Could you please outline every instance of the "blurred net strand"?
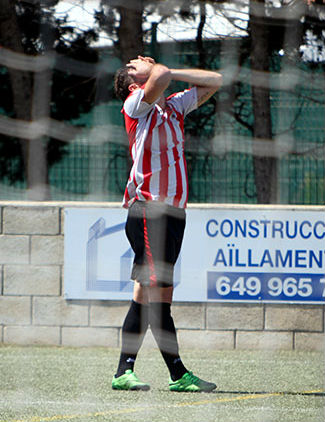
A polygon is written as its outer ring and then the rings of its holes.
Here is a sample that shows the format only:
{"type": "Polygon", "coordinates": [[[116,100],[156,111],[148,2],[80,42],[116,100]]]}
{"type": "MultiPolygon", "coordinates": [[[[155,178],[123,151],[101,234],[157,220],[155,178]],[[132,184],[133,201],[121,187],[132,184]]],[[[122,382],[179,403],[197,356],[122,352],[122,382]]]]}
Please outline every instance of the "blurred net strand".
{"type": "MultiPolygon", "coordinates": [[[[79,76],[94,77],[102,73],[110,73],[105,62],[97,64],[88,63],[69,58],[65,56],[54,53],[50,53],[40,56],[33,56],[15,52],[0,47],[0,66],[4,66],[10,68],[22,71],[28,71],[36,73],[45,71],[49,69],[55,69],[67,73],[71,73],[79,76]]],[[[272,79],[272,89],[291,89],[296,86],[298,79],[300,83],[308,85],[307,79],[303,76],[309,74],[304,69],[290,68],[290,70],[285,69],[278,73],[270,75],[270,73],[250,70],[251,79],[250,83],[255,86],[260,87],[268,86],[270,76],[272,79]]],[[[232,80],[234,74],[238,75],[240,81],[245,81],[247,76],[245,71],[243,75],[239,75],[239,67],[236,65],[229,65],[222,70],[224,77],[224,86],[227,86],[232,80]]]]}
{"type": "Polygon", "coordinates": [[[44,117],[30,122],[0,115],[0,133],[8,136],[31,140],[41,138],[39,137],[48,136],[63,141],[70,142],[74,142],[76,137],[87,138],[92,139],[95,144],[107,142],[108,134],[114,133],[116,137],[114,142],[124,142],[124,129],[117,125],[103,125],[97,126],[91,129],[77,128],[71,125],[49,118],[44,117]]]}
{"type": "MultiPolygon", "coordinates": [[[[47,115],[36,115],[32,121],[25,121],[8,117],[0,114],[0,133],[9,136],[25,139],[35,139],[46,136],[67,142],[72,142],[88,138],[92,140],[92,144],[100,144],[105,142],[114,135],[114,143],[126,144],[124,128],[115,124],[95,125],[90,129],[82,128],[50,118],[48,109],[47,115]]],[[[40,72],[46,73],[47,77],[51,77],[49,71],[53,69],[88,77],[97,77],[99,72],[106,71],[105,63],[97,64],[87,63],[53,53],[40,56],[33,56],[14,52],[4,48],[0,48],[0,65],[17,70],[35,72],[35,79],[43,79],[40,72]]],[[[293,140],[289,138],[278,140],[264,140],[256,139],[243,142],[227,137],[227,142],[223,135],[217,135],[212,142],[215,153],[235,151],[246,153],[250,152],[258,156],[270,156],[279,157],[291,153],[312,155],[319,160],[323,155],[319,151],[325,147],[318,144],[310,145],[306,151],[295,151],[293,140]]],[[[224,73],[224,86],[233,84],[234,74],[236,79],[259,87],[271,86],[272,89],[285,90],[293,89],[299,83],[309,86],[307,74],[304,70],[290,67],[290,69],[284,68],[281,72],[274,74],[263,72],[241,69],[236,65],[229,65],[221,71],[224,73]]],[[[42,84],[44,88],[44,79],[42,84]]]]}
{"type": "Polygon", "coordinates": [[[241,138],[240,142],[236,136],[220,134],[212,138],[213,153],[218,155],[233,152],[246,154],[263,157],[269,157],[282,158],[289,155],[308,156],[320,161],[324,161],[325,149],[325,144],[308,143],[308,147],[302,148],[296,146],[293,138],[279,136],[272,140],[259,138],[260,139],[255,139],[249,138],[245,139],[241,138]]]}
{"type": "Polygon", "coordinates": [[[53,52],[41,55],[35,56],[15,52],[0,46],[0,65],[22,71],[28,71],[36,73],[38,72],[42,72],[50,68],[58,70],[67,73],[72,73],[79,76],[91,77],[90,76],[95,77],[98,73],[108,72],[107,68],[104,63],[96,64],[88,63],[67,57],[53,52]]]}
{"type": "MultiPolygon", "coordinates": [[[[125,145],[126,139],[123,127],[115,125],[103,125],[95,127],[91,129],[77,128],[67,124],[48,118],[44,118],[30,122],[6,117],[0,115],[0,133],[9,136],[25,139],[37,139],[44,136],[48,136],[66,142],[74,142],[78,136],[78,140],[87,139],[92,139],[92,145],[98,145],[107,142],[109,132],[110,138],[114,133],[114,143],[119,143],[125,145]]],[[[239,140],[234,136],[220,134],[214,137],[212,141],[213,149],[213,153],[218,154],[224,154],[229,152],[248,153],[256,156],[273,157],[282,157],[289,154],[304,155],[311,156],[316,159],[323,160],[325,152],[325,145],[321,145],[316,143],[308,144],[308,148],[298,150],[293,144],[293,140],[289,138],[272,140],[264,139],[255,139],[239,140]]]]}

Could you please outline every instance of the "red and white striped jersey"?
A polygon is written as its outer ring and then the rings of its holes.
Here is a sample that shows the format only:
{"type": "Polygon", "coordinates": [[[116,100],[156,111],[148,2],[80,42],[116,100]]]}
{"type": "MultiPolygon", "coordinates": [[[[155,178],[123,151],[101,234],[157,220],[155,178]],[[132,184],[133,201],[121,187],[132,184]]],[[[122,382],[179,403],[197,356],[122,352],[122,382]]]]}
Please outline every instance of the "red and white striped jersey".
{"type": "Polygon", "coordinates": [[[126,100],[122,110],[125,120],[125,125],[129,140],[129,147],[133,162],[122,205],[127,208],[136,200],[146,201],[150,200],[163,202],[175,207],[182,208],[186,207],[188,196],[188,185],[187,170],[184,152],[184,117],[193,110],[197,108],[197,88],[192,88],[172,95],[166,98],[166,106],[164,111],[157,103],[159,100],[152,104],[142,101],[144,94],[144,88],[139,88],[132,92],[126,100]]]}

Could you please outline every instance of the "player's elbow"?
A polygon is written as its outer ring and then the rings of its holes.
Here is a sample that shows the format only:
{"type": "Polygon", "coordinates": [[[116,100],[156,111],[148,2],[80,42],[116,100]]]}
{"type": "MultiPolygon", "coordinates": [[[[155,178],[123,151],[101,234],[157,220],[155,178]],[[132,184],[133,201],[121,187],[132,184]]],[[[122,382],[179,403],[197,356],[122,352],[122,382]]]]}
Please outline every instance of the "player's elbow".
{"type": "Polygon", "coordinates": [[[145,86],[144,92],[144,96],[143,100],[149,104],[153,103],[156,99],[160,97],[168,86],[171,80],[171,72],[165,65],[155,65],[145,86]]]}

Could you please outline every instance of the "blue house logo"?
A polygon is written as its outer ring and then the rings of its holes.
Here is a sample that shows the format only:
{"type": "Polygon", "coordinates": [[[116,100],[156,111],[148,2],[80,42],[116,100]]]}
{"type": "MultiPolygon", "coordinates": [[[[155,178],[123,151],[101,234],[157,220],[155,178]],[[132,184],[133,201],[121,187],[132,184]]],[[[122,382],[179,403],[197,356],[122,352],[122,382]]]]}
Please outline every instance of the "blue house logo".
{"type": "MultiPolygon", "coordinates": [[[[125,222],[108,227],[107,228],[104,218],[100,218],[89,228],[88,235],[88,239],[86,247],[86,290],[91,291],[129,292],[133,292],[133,283],[130,279],[134,256],[133,250],[129,247],[125,250],[119,258],[119,276],[112,280],[109,274],[105,274],[105,279],[99,275],[100,258],[99,249],[100,241],[103,239],[119,232],[124,233],[125,226],[125,222]]],[[[180,256],[175,266],[174,273],[174,287],[180,284],[181,262],[180,256]]],[[[114,241],[113,239],[106,253],[107,255],[116,253],[114,246],[114,241]]]]}
{"type": "MultiPolygon", "coordinates": [[[[128,248],[120,258],[120,280],[104,280],[98,278],[98,243],[100,239],[118,232],[123,232],[125,227],[125,222],[106,228],[105,225],[105,221],[103,218],[99,218],[90,228],[88,234],[87,250],[86,255],[86,289],[94,291],[112,291],[129,292],[133,290],[133,283],[130,279],[131,270],[133,261],[134,254],[131,248],[128,248]]],[[[107,251],[108,255],[111,251],[107,251]]]]}

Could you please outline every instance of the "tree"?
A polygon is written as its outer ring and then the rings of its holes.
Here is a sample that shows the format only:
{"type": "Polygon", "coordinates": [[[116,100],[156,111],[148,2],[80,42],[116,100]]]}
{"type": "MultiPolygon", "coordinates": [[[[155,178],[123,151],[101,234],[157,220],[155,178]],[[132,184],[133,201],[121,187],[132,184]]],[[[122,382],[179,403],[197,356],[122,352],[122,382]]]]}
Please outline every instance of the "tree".
{"type": "MultiPolygon", "coordinates": [[[[100,9],[96,12],[97,28],[79,34],[65,22],[54,18],[53,7],[59,0],[10,1],[0,0],[0,44],[13,51],[34,56],[45,56],[49,53],[59,53],[61,57],[70,57],[95,64],[98,59],[96,51],[89,47],[97,32],[104,29],[113,41],[116,56],[124,63],[138,54],[143,54],[148,42],[155,40],[155,29],[165,21],[172,18],[176,27],[180,21],[197,22],[195,44],[198,51],[194,61],[188,64],[202,67],[215,68],[219,51],[209,51],[206,46],[204,32],[207,25],[208,7],[214,6],[215,12],[224,13],[235,28],[241,27],[242,40],[239,54],[238,65],[250,63],[253,78],[247,83],[237,80],[226,86],[223,91],[229,94],[226,100],[214,99],[192,116],[187,125],[190,142],[192,137],[196,141],[204,134],[206,157],[214,151],[212,143],[214,126],[217,125],[216,111],[221,109],[229,114],[252,135],[253,163],[257,203],[277,203],[277,152],[273,141],[275,137],[271,113],[269,76],[273,57],[282,57],[282,63],[298,64],[301,54],[301,45],[310,43],[311,35],[317,38],[319,54],[324,50],[324,21],[321,21],[319,8],[324,0],[280,0],[246,0],[249,8],[241,26],[238,22],[240,18],[232,11],[224,12],[231,2],[220,0],[177,0],[173,1],[149,0],[101,0],[100,9]],[[242,95],[244,89],[251,92],[252,112],[247,113],[249,100],[242,95]],[[260,145],[272,146],[267,156],[261,156],[260,145]],[[144,24],[154,12],[156,20],[150,29],[144,24]],[[199,21],[194,19],[199,13],[199,21]]],[[[3,67],[0,72],[1,107],[9,115],[24,121],[34,121],[49,116],[58,120],[69,120],[90,109],[96,100],[96,84],[100,83],[97,75],[73,75],[51,67],[34,74],[16,69],[3,67]],[[10,80],[11,92],[7,89],[10,80]],[[40,97],[34,93],[43,93],[40,97]]],[[[46,161],[49,165],[62,157],[64,146],[54,139],[44,139],[23,140],[24,162],[29,187],[40,181],[45,187],[47,175],[46,161]],[[38,166],[33,165],[33,157],[37,157],[38,166]]],[[[10,147],[0,148],[7,155],[18,156],[19,141],[11,138],[10,147]]],[[[112,97],[112,86],[99,96],[101,101],[112,97]]],[[[4,164],[3,171],[13,175],[13,168],[8,170],[4,164]]],[[[22,163],[15,166],[16,175],[22,163]]],[[[47,191],[41,197],[46,198],[47,191]]]]}
{"type": "Polygon", "coordinates": [[[254,120],[253,129],[253,157],[255,181],[257,199],[258,203],[276,203],[276,188],[277,184],[276,169],[276,160],[275,155],[272,156],[262,157],[257,153],[254,140],[261,141],[265,140],[268,141],[272,139],[272,126],[270,96],[269,71],[269,57],[270,33],[269,29],[265,23],[266,17],[265,0],[250,0],[250,20],[249,20],[251,39],[251,46],[250,59],[252,75],[252,99],[254,120]]]}
{"type": "Polygon", "coordinates": [[[122,63],[126,63],[132,58],[142,54],[144,50],[144,39],[142,26],[145,2],[144,0],[134,0],[131,2],[127,0],[101,0],[99,10],[95,15],[97,21],[100,28],[105,30],[114,40],[115,51],[117,56],[121,59],[122,63]]]}
{"type": "MultiPolygon", "coordinates": [[[[32,76],[30,73],[10,68],[8,68],[12,95],[13,110],[17,119],[28,121],[32,121],[32,104],[31,106],[32,76]]],[[[15,6],[15,4],[9,0],[1,0],[0,5],[0,36],[1,46],[2,46],[15,52],[23,54],[24,50],[21,33],[18,22],[15,6]]],[[[31,144],[27,138],[22,141],[23,154],[25,161],[25,168],[29,167],[29,157],[33,156],[29,153],[31,144]]],[[[40,157],[41,167],[41,172],[43,173],[43,166],[46,161],[43,156],[40,157]]],[[[34,183],[34,173],[31,178],[29,185],[31,188],[34,183]]],[[[44,175],[42,174],[40,183],[45,184],[44,175]]],[[[39,152],[43,155],[42,151],[39,152]]]]}
{"type": "MultiPolygon", "coordinates": [[[[259,140],[272,139],[272,124],[271,120],[269,91],[267,81],[267,76],[269,69],[269,47],[268,49],[270,35],[269,30],[265,29],[266,5],[264,1],[252,1],[250,3],[250,20],[249,31],[251,35],[251,64],[254,75],[264,75],[263,80],[258,84],[252,84],[252,90],[254,121],[253,128],[254,137],[259,140]]],[[[196,42],[198,53],[198,67],[209,67],[208,58],[204,45],[203,29],[206,22],[206,7],[207,1],[192,1],[181,1],[173,2],[172,6],[163,8],[160,1],[147,1],[145,6],[143,0],[137,10],[138,15],[137,23],[141,22],[140,15],[144,19],[144,11],[147,15],[154,11],[160,14],[160,23],[167,19],[177,15],[183,20],[195,20],[195,7],[199,6],[200,18],[197,30],[196,42]]],[[[131,45],[132,41],[142,36],[142,40],[138,45],[142,55],[144,32],[140,33],[140,27],[136,24],[136,36],[133,31],[127,32],[120,30],[127,15],[132,19],[134,14],[133,4],[126,8],[121,6],[122,2],[102,0],[102,10],[97,16],[103,28],[105,22],[111,36],[116,38],[115,45],[119,55],[125,61],[134,56],[134,49],[124,49],[124,46],[131,45]],[[105,21],[104,3],[108,8],[106,13],[113,8],[118,12],[120,18],[117,24],[117,17],[115,13],[108,13],[105,21]]],[[[258,202],[266,203],[275,201],[276,195],[276,170],[275,157],[262,157],[254,154],[254,164],[257,196],[258,202]]],[[[199,110],[187,125],[192,136],[197,138],[199,133],[203,131],[215,113],[217,105],[213,98],[209,107],[199,110]]],[[[225,2],[219,1],[210,2],[216,7],[225,2]]],[[[194,154],[190,161],[194,160],[194,154]]]]}
{"type": "MultiPolygon", "coordinates": [[[[253,118],[251,123],[249,116],[245,115],[245,109],[244,104],[236,108],[230,106],[229,110],[237,121],[252,132],[252,145],[254,173],[257,203],[278,203],[277,190],[278,181],[277,168],[278,154],[274,140],[275,136],[271,112],[271,103],[270,76],[273,58],[282,63],[282,68],[289,67],[296,69],[301,61],[301,49],[308,32],[312,27],[318,38],[324,37],[324,23],[320,24],[321,11],[310,13],[312,7],[316,9],[316,3],[311,7],[311,1],[298,0],[277,2],[261,0],[249,0],[249,13],[246,17],[247,23],[247,41],[242,43],[239,55],[239,65],[249,60],[251,71],[251,91],[253,118]],[[261,157],[261,150],[265,144],[266,155],[261,157]]],[[[238,104],[241,98],[234,93],[240,93],[240,82],[234,81],[233,88],[236,84],[239,89],[233,89],[233,104],[238,104]]],[[[324,46],[324,39],[317,44],[324,46]]],[[[321,1],[317,1],[318,5],[325,2],[321,1]]],[[[228,20],[233,21],[233,16],[228,20]]]]}
{"type": "MultiPolygon", "coordinates": [[[[0,86],[1,108],[7,115],[23,122],[48,122],[50,117],[59,120],[70,120],[89,110],[93,106],[96,90],[96,72],[85,75],[73,75],[68,71],[53,69],[51,63],[57,53],[56,62],[60,63],[66,58],[81,60],[85,62],[96,64],[98,60],[98,53],[89,46],[96,37],[95,32],[91,30],[79,33],[73,28],[68,26],[65,19],[55,19],[53,7],[57,4],[58,0],[36,1],[32,2],[0,0],[0,44],[8,52],[18,54],[21,60],[24,54],[28,63],[28,57],[36,59],[43,58],[46,64],[43,69],[38,69],[34,72],[17,69],[14,64],[3,67],[0,76],[0,86]]],[[[25,179],[27,183],[27,192],[30,199],[44,200],[49,198],[48,167],[61,158],[64,153],[64,144],[54,138],[35,136],[20,139],[2,136],[0,148],[3,153],[1,158],[2,164],[0,176],[7,177],[12,183],[18,179],[25,179]]]]}
{"type": "MultiPolygon", "coordinates": [[[[252,73],[252,97],[254,120],[253,130],[254,140],[261,141],[265,140],[269,141],[273,139],[270,97],[270,84],[269,80],[271,59],[274,54],[279,55],[279,51],[282,51],[283,57],[282,61],[294,67],[298,65],[301,56],[300,51],[307,28],[305,23],[308,18],[307,9],[307,2],[300,0],[289,2],[283,2],[282,7],[276,7],[271,3],[264,0],[250,0],[249,25],[249,32],[251,40],[250,60],[252,73]]],[[[262,158],[254,148],[257,143],[253,141],[253,154],[256,191],[258,203],[277,203],[277,153],[274,142],[273,153],[262,158]]]]}

